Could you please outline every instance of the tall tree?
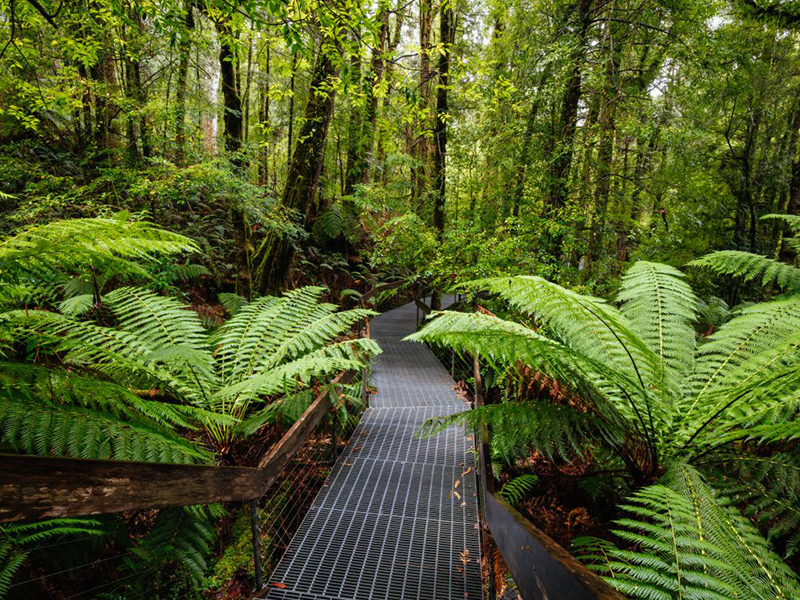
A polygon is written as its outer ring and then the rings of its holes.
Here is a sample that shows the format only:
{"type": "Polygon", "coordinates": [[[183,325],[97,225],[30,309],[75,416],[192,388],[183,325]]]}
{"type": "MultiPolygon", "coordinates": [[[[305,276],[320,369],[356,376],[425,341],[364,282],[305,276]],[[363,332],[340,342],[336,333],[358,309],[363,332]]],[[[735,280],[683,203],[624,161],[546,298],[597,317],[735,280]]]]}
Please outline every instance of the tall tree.
{"type": "Polygon", "coordinates": [[[195,28],[194,9],[194,0],[186,0],[183,9],[185,11],[183,27],[179,33],[179,60],[175,112],[175,120],[176,142],[175,157],[176,163],[180,165],[185,162],[186,150],[186,112],[188,80],[192,40],[191,36],[195,28]]]}
{"type": "Polygon", "coordinates": [[[224,110],[224,130],[223,134],[225,150],[230,153],[236,153],[241,149],[243,137],[243,120],[242,103],[238,80],[236,73],[238,63],[236,49],[237,36],[232,26],[230,17],[225,15],[215,17],[215,22],[220,46],[219,59],[224,110]]]}
{"type": "MultiPolygon", "coordinates": [[[[318,188],[323,162],[325,143],[334,105],[334,90],[333,81],[338,72],[339,55],[338,44],[333,39],[331,43],[323,43],[318,51],[312,75],[306,107],[297,145],[292,154],[285,185],[281,199],[281,206],[299,213],[304,226],[314,217],[310,213],[318,188]]],[[[255,288],[259,293],[276,292],[284,285],[295,251],[292,242],[279,232],[269,231],[255,255],[255,288]]]]}

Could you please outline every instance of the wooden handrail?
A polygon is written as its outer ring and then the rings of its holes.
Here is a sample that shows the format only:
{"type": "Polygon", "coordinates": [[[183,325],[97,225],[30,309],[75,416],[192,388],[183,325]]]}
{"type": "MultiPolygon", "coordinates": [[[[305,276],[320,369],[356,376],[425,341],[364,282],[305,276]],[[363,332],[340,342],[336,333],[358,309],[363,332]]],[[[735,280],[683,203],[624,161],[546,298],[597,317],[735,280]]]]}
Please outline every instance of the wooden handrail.
{"type": "Polygon", "coordinates": [[[274,482],[323,417],[335,405],[331,393],[350,381],[355,373],[351,371],[342,371],[312,403],[295,423],[261,459],[256,467],[238,467],[149,463],[45,457],[26,455],[0,455],[0,522],[79,516],[188,505],[249,500],[261,497],[274,482]]]}

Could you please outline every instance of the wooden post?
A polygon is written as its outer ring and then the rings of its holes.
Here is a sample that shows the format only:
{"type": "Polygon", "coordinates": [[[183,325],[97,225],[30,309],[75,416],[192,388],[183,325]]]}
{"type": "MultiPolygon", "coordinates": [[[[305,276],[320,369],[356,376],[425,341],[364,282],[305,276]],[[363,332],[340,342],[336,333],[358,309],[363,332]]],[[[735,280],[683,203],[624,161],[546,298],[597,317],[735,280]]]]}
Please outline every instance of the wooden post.
{"type": "Polygon", "coordinates": [[[260,537],[260,533],[258,521],[258,499],[253,499],[249,501],[251,525],[252,540],[254,560],[255,580],[255,591],[258,592],[263,588],[263,575],[261,559],[260,537]]]}
{"type": "MultiPolygon", "coordinates": [[[[368,367],[363,367],[361,375],[361,396],[362,404],[366,409],[368,400],[369,371],[368,367]]],[[[370,338],[369,321],[365,318],[364,327],[364,337],[370,338]]]]}

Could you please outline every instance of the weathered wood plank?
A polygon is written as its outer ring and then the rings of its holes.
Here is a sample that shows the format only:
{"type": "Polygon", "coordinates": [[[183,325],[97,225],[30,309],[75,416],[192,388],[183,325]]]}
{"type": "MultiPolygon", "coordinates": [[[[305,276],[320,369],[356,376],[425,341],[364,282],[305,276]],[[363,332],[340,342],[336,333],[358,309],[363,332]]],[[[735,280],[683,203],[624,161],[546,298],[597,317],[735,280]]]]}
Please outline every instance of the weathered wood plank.
{"type": "Polygon", "coordinates": [[[140,509],[234,501],[258,497],[263,489],[265,476],[263,469],[89,460],[18,455],[0,455],[0,521],[30,520],[121,512],[140,509]]]}
{"type": "MultiPolygon", "coordinates": [[[[0,455],[0,522],[81,516],[188,505],[248,500],[260,497],[267,491],[333,404],[328,390],[320,394],[297,421],[262,458],[256,468],[166,464],[60,458],[19,455],[0,455]]],[[[349,382],[354,372],[342,371],[332,382],[334,389],[349,382]]]]}

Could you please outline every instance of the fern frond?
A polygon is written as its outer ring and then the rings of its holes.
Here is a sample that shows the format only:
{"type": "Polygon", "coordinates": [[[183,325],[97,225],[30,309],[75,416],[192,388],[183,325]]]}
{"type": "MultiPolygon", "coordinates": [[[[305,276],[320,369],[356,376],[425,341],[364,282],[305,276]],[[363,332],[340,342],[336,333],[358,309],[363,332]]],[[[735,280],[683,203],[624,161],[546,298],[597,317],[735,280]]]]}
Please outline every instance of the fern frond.
{"type": "Polygon", "coordinates": [[[660,386],[676,392],[680,387],[686,374],[691,370],[696,340],[696,335],[692,324],[696,317],[697,298],[680,271],[667,265],[642,261],[637,261],[623,276],[617,300],[622,303],[621,311],[631,324],[631,328],[660,359],[658,378],[660,386]]]}
{"type": "Polygon", "coordinates": [[[197,244],[184,236],[166,231],[146,222],[126,221],[127,215],[121,213],[120,218],[98,218],[63,220],[28,228],[20,234],[0,242],[0,272],[6,277],[23,273],[43,281],[62,280],[73,274],[79,274],[91,271],[102,273],[118,273],[146,275],[139,263],[152,260],[159,255],[173,255],[198,251],[197,244]]]}
{"type": "MultiPolygon", "coordinates": [[[[152,571],[176,564],[183,570],[197,586],[202,582],[208,568],[206,557],[210,556],[216,533],[210,513],[199,507],[184,507],[176,509],[169,509],[160,511],[150,532],[133,549],[130,556],[125,558],[124,565],[131,573],[127,578],[137,575],[152,578],[152,571]]],[[[145,589],[151,584],[147,581],[145,589]]]]}
{"type": "Polygon", "coordinates": [[[356,370],[362,368],[371,357],[381,353],[378,346],[372,339],[358,339],[331,344],[284,364],[279,365],[272,369],[258,373],[246,379],[227,385],[216,392],[211,399],[213,406],[246,407],[251,401],[275,394],[291,394],[306,387],[314,379],[331,375],[342,370],[356,370]]]}
{"type": "Polygon", "coordinates": [[[504,499],[513,504],[517,504],[527,493],[531,491],[538,481],[538,476],[530,474],[524,474],[516,477],[504,484],[499,493],[504,499]]]}
{"type": "Polygon", "coordinates": [[[185,281],[198,279],[202,276],[211,275],[211,271],[205,266],[197,264],[186,263],[173,266],[172,273],[175,279],[185,280],[185,281]]]}
{"type": "Polygon", "coordinates": [[[134,420],[144,418],[165,426],[175,426],[189,429],[197,428],[198,424],[211,417],[204,411],[195,407],[172,404],[146,399],[113,382],[86,376],[66,370],[19,363],[0,363],[0,393],[12,394],[27,398],[32,402],[38,397],[55,405],[67,404],[109,412],[127,420],[134,420]]]}
{"type": "MultiPolygon", "coordinates": [[[[202,395],[198,388],[197,371],[194,367],[181,369],[175,372],[158,364],[159,354],[154,354],[157,349],[149,345],[134,333],[76,320],[59,314],[45,311],[13,311],[2,316],[11,326],[15,327],[18,337],[43,348],[50,346],[55,350],[65,353],[64,362],[75,367],[102,373],[105,377],[127,386],[141,388],[160,388],[173,391],[180,398],[195,399],[202,395]]],[[[175,361],[185,366],[192,357],[188,355],[187,360],[175,361]]],[[[191,354],[188,348],[185,354],[191,354]]]]}
{"type": "Polygon", "coordinates": [[[692,266],[705,268],[716,274],[739,277],[746,281],[754,281],[759,280],[762,285],[775,284],[778,288],[790,291],[800,291],[800,269],[776,260],[743,251],[726,250],[714,252],[688,263],[688,266],[692,266]]]}
{"type": "Polygon", "coordinates": [[[800,298],[789,299],[757,304],[741,310],[738,316],[723,325],[698,348],[692,381],[695,392],[690,404],[696,404],[702,400],[704,396],[725,387],[738,380],[739,374],[747,370],[747,363],[761,353],[773,347],[800,329],[800,298]]]}
{"type": "Polygon", "coordinates": [[[63,300],[58,306],[59,311],[65,315],[76,316],[82,315],[91,310],[94,305],[95,299],[94,294],[81,294],[63,300]]]}
{"type": "Polygon", "coordinates": [[[218,296],[220,303],[230,316],[236,315],[241,309],[243,307],[248,304],[247,299],[237,294],[231,293],[220,293],[218,296]]]}
{"type": "Polygon", "coordinates": [[[800,456],[788,453],[777,453],[771,456],[737,455],[728,453],[714,459],[718,461],[719,480],[723,482],[733,474],[741,484],[728,487],[727,492],[733,501],[741,507],[747,516],[755,518],[768,532],[768,539],[783,539],[787,541],[785,556],[790,556],[798,549],[789,542],[800,533],[800,456]]]}
{"type": "Polygon", "coordinates": [[[748,520],[712,489],[690,467],[675,468],[666,474],[662,483],[644,488],[634,495],[623,508],[632,516],[617,520],[614,534],[635,549],[627,550],[614,547],[607,543],[583,544],[582,559],[591,563],[593,569],[606,575],[606,581],[630,597],[646,599],[654,598],[695,600],[739,598],[745,600],[769,598],[794,599],[800,587],[790,570],[748,520]]]}
{"type": "Polygon", "coordinates": [[[340,236],[344,230],[344,216],[340,204],[332,204],[321,214],[314,221],[312,228],[314,235],[323,239],[334,240],[340,236]]]}
{"type": "Polygon", "coordinates": [[[656,400],[649,396],[649,388],[643,388],[635,375],[621,372],[608,365],[581,355],[570,347],[545,337],[525,326],[480,313],[459,313],[446,311],[438,314],[418,332],[404,339],[412,341],[422,341],[437,345],[445,345],[459,353],[469,353],[496,367],[513,368],[519,363],[529,366],[564,384],[581,395],[585,400],[593,402],[596,410],[608,422],[617,422],[619,414],[649,430],[649,423],[643,423],[645,413],[650,413],[654,421],[663,419],[663,410],[656,400]]]}
{"type": "Polygon", "coordinates": [[[0,421],[2,440],[19,452],[30,454],[65,456],[76,458],[125,460],[129,461],[179,463],[208,461],[211,457],[186,439],[169,429],[139,420],[125,421],[115,414],[78,406],[60,406],[32,401],[11,396],[0,405],[0,421]]]}
{"type": "MultiPolygon", "coordinates": [[[[125,287],[114,290],[105,296],[105,303],[116,316],[118,328],[135,334],[151,348],[158,349],[167,346],[183,346],[197,350],[201,350],[207,347],[206,333],[197,314],[187,308],[174,298],[162,296],[141,288],[125,287]]],[[[211,359],[209,354],[208,363],[211,359]]]]}
{"type": "Polygon", "coordinates": [[[789,600],[800,596],[800,584],[791,570],[775,552],[769,543],[752,524],[731,504],[729,499],[707,484],[698,471],[687,465],[676,465],[667,472],[662,479],[662,483],[685,499],[690,499],[700,539],[707,540],[719,550],[721,559],[733,569],[734,578],[726,582],[736,589],[736,597],[745,599],[754,598],[777,598],[789,600]]]}
{"type": "Polygon", "coordinates": [[[213,338],[214,345],[218,347],[217,356],[221,365],[223,377],[229,383],[241,380],[259,372],[271,369],[284,362],[314,351],[331,342],[350,329],[356,323],[376,313],[359,309],[337,312],[335,306],[318,302],[323,289],[307,287],[292,291],[279,299],[266,297],[247,305],[221,328],[213,338]]]}
{"type": "Polygon", "coordinates": [[[746,407],[746,412],[779,409],[783,404],[792,402],[792,395],[800,384],[800,333],[796,333],[751,358],[736,370],[729,380],[727,386],[718,386],[711,392],[706,392],[702,402],[695,397],[689,406],[683,410],[677,422],[681,428],[674,438],[674,442],[686,446],[697,438],[696,445],[701,446],[705,443],[715,443],[714,438],[721,435],[725,440],[725,433],[732,427],[739,425],[741,421],[741,407],[746,407]]]}
{"type": "Polygon", "coordinates": [[[766,214],[759,218],[762,220],[771,220],[778,221],[788,226],[790,230],[794,234],[800,235],[800,216],[796,215],[780,214],[766,214]]]}
{"type": "Polygon", "coordinates": [[[621,312],[601,299],[576,293],[539,277],[529,276],[477,280],[468,284],[471,288],[485,289],[503,298],[514,307],[535,318],[554,337],[581,355],[642,382],[642,388],[657,382],[660,359],[633,331],[630,323],[621,312]]]}
{"type": "Polygon", "coordinates": [[[5,598],[11,587],[15,573],[21,567],[31,550],[35,549],[38,543],[54,538],[78,535],[83,538],[103,535],[104,531],[102,525],[99,521],[92,519],[63,518],[27,523],[11,523],[0,525],[0,598],[5,598]]]}
{"type": "Polygon", "coordinates": [[[510,463],[516,458],[538,452],[551,459],[569,461],[585,455],[588,449],[603,441],[604,436],[614,435],[605,430],[592,415],[576,411],[568,407],[541,402],[505,402],[478,407],[472,410],[429,420],[417,431],[420,437],[431,437],[455,425],[468,425],[472,430],[484,425],[492,431],[492,447],[510,463]]]}

